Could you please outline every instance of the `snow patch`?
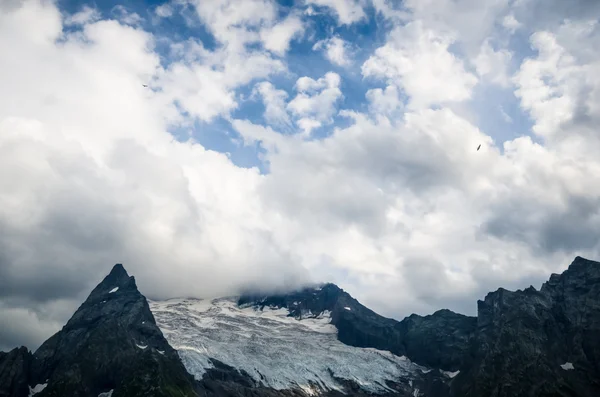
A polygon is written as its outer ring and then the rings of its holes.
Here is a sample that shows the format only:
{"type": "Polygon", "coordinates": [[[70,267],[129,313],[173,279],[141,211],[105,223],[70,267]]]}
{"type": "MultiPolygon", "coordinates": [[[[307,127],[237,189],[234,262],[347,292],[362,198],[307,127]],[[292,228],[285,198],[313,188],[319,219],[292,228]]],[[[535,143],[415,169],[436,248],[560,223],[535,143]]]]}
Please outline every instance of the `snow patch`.
{"type": "Polygon", "coordinates": [[[120,287],[116,287],[112,289],[108,292],[110,293],[112,293],[116,292],[119,288],[120,287]]]}
{"type": "Polygon", "coordinates": [[[563,370],[574,370],[574,367],[572,363],[568,362],[567,362],[564,364],[560,365],[563,370]]]}
{"type": "Polygon", "coordinates": [[[31,397],[36,394],[41,392],[42,391],[47,387],[47,383],[43,384],[38,384],[33,387],[34,388],[29,387],[29,397],[31,397]]]}
{"type": "Polygon", "coordinates": [[[236,297],[210,300],[174,299],[166,301],[148,301],[156,322],[167,340],[177,351],[185,367],[199,381],[205,372],[213,366],[210,359],[216,359],[239,370],[245,370],[256,383],[279,390],[291,388],[302,391],[308,395],[328,390],[343,391],[343,386],[336,378],[354,381],[369,393],[390,392],[386,380],[413,379],[427,369],[413,363],[405,357],[399,357],[389,352],[368,348],[358,348],[345,345],[337,340],[337,329],[331,322],[331,314],[328,310],[318,314],[306,312],[299,318],[291,317],[288,308],[238,306],[236,297]]]}
{"type": "Polygon", "coordinates": [[[416,388],[413,393],[413,397],[418,397],[420,395],[419,390],[420,389],[416,388]]]}
{"type": "Polygon", "coordinates": [[[159,354],[163,355],[166,353],[164,351],[158,350],[157,350],[159,354]]]}
{"type": "Polygon", "coordinates": [[[447,371],[441,370],[440,371],[440,372],[450,378],[453,378],[461,372],[458,370],[454,372],[447,371]]]}
{"type": "Polygon", "coordinates": [[[352,309],[349,307],[344,307],[345,310],[351,311],[352,309]]]}
{"type": "Polygon", "coordinates": [[[104,392],[99,394],[98,397],[112,397],[112,396],[114,389],[112,389],[108,392],[104,392]]]}
{"type": "Polygon", "coordinates": [[[145,345],[141,345],[136,343],[136,346],[141,349],[145,349],[149,346],[145,345]]]}

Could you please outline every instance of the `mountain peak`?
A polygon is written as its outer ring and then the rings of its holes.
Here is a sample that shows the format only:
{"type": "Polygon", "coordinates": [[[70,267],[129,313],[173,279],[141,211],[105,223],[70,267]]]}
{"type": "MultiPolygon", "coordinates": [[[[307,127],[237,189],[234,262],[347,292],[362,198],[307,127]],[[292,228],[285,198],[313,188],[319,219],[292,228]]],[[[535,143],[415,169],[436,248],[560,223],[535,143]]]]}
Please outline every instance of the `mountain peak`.
{"type": "Polygon", "coordinates": [[[128,278],[129,276],[127,272],[121,263],[116,263],[113,267],[110,273],[109,274],[110,277],[117,278],[124,278],[124,277],[128,278]]]}
{"type": "Polygon", "coordinates": [[[598,262],[584,258],[580,256],[576,256],[575,258],[570,265],[569,268],[578,267],[589,267],[597,269],[595,270],[600,270],[600,262],[598,262]]]}
{"type": "Polygon", "coordinates": [[[92,292],[90,295],[91,299],[99,298],[107,293],[113,293],[119,290],[123,291],[124,290],[137,291],[137,287],[134,277],[129,275],[121,263],[116,263],[113,267],[109,274],[98,285],[92,292]]]}
{"type": "Polygon", "coordinates": [[[111,393],[113,389],[116,395],[139,396],[151,395],[159,397],[182,396],[197,396],[193,379],[186,371],[175,350],[170,346],[157,326],[146,299],[138,290],[133,276],[129,276],[121,264],[116,264],[111,271],[91,293],[87,300],[82,304],[63,328],[49,339],[34,353],[33,376],[34,384],[48,384],[42,395],[47,396],[69,395],[74,396],[94,396],[111,393]]]}

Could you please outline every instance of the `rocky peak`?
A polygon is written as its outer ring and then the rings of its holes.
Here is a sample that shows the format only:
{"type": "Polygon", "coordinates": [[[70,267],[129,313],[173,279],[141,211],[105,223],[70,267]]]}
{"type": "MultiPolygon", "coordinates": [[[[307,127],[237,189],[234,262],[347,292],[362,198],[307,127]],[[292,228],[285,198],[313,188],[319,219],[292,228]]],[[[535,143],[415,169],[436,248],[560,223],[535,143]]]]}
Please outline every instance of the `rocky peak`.
{"type": "Polygon", "coordinates": [[[177,353],[167,342],[156,324],[146,299],[137,289],[134,278],[129,276],[121,264],[117,264],[89,296],[63,328],[43,344],[34,354],[32,384],[48,384],[36,397],[57,396],[94,396],[114,390],[113,397],[126,396],[197,396],[194,381],[184,368],[177,353]]]}
{"type": "Polygon", "coordinates": [[[138,291],[134,276],[129,276],[122,264],[116,264],[109,273],[93,290],[90,295],[90,297],[111,293],[110,291],[116,292],[119,290],[138,291]]]}

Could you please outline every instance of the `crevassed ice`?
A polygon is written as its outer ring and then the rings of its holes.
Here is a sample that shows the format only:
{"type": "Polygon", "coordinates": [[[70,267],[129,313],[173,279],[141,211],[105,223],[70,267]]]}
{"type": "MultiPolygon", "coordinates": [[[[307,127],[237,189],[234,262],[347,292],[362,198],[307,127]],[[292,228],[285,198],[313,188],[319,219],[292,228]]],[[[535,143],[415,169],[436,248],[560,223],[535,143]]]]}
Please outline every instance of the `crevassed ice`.
{"type": "Polygon", "coordinates": [[[39,393],[44,390],[47,386],[47,383],[43,384],[38,384],[33,387],[34,388],[29,387],[29,397],[31,397],[38,393],[39,393]]]}
{"type": "Polygon", "coordinates": [[[186,368],[199,380],[212,365],[209,359],[213,358],[233,367],[247,372],[256,382],[277,389],[298,388],[306,392],[319,390],[342,390],[335,377],[354,381],[368,391],[379,392],[387,390],[386,380],[413,379],[418,371],[428,370],[411,362],[407,358],[396,356],[389,352],[368,348],[356,348],[345,345],[338,341],[336,336],[337,330],[331,323],[330,313],[325,312],[313,317],[300,320],[290,317],[288,309],[276,309],[265,307],[262,311],[254,307],[238,307],[234,298],[209,300],[179,299],[150,303],[151,309],[161,330],[168,341],[178,352],[186,368]]]}

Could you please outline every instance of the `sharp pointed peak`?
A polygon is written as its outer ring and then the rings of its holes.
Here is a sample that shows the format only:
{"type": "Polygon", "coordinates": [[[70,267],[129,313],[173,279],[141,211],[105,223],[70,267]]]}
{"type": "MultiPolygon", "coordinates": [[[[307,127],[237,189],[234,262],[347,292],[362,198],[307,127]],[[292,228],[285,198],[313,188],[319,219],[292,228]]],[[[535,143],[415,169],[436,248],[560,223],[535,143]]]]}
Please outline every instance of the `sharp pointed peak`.
{"type": "Polygon", "coordinates": [[[126,277],[128,278],[129,276],[123,265],[120,263],[116,263],[113,267],[109,274],[109,276],[111,276],[119,278],[126,277]]]}
{"type": "Polygon", "coordinates": [[[136,288],[134,277],[129,275],[121,263],[116,263],[113,267],[110,272],[102,281],[96,288],[102,290],[107,288],[112,289],[116,287],[124,288],[125,287],[132,288],[136,288]]]}

